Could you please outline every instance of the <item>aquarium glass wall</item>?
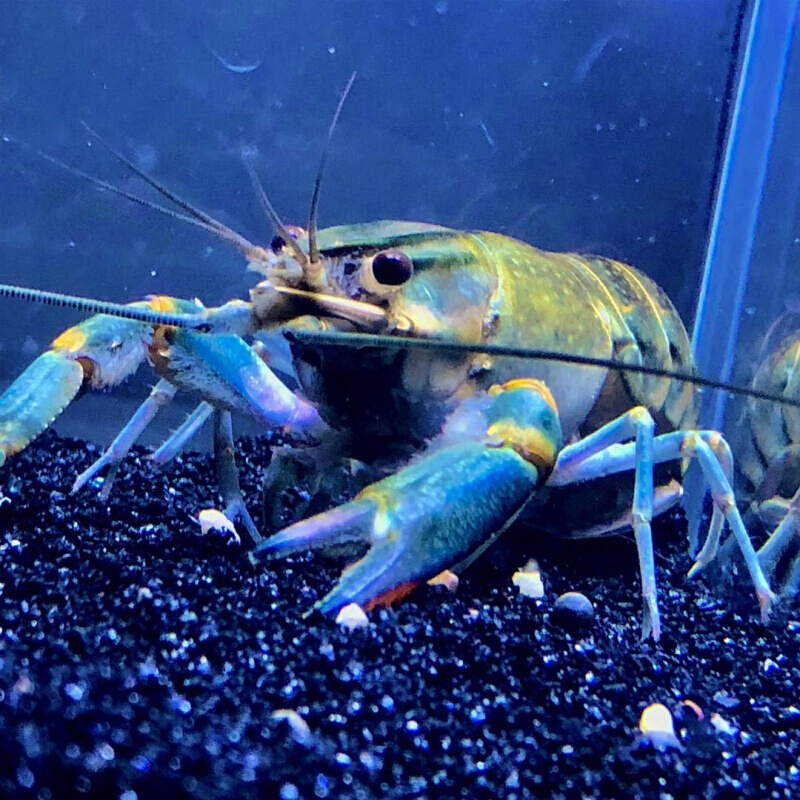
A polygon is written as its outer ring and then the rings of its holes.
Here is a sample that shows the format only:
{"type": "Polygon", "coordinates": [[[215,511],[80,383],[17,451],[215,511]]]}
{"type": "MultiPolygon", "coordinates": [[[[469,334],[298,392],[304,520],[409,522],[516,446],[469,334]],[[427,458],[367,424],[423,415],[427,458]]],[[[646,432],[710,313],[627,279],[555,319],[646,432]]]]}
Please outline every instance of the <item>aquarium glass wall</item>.
{"type": "Polygon", "coordinates": [[[758,364],[783,341],[800,329],[800,162],[797,157],[797,143],[800,139],[800,25],[794,29],[787,57],[785,79],[780,104],[774,119],[774,130],[764,188],[755,231],[753,250],[740,323],[733,376],[738,383],[750,380],[758,364]]]}

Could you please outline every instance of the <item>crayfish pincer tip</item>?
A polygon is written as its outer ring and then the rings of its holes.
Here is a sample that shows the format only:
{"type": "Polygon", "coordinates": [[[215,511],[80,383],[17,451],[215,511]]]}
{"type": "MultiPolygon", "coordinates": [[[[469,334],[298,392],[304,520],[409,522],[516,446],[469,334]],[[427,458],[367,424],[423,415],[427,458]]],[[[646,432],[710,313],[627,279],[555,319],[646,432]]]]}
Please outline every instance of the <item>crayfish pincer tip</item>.
{"type": "Polygon", "coordinates": [[[661,634],[661,625],[659,619],[654,620],[647,616],[642,621],[641,638],[642,642],[652,639],[652,641],[656,643],[660,640],[661,634]]]}
{"type": "Polygon", "coordinates": [[[257,561],[283,557],[317,548],[351,544],[363,544],[368,542],[370,529],[376,510],[375,503],[365,500],[356,500],[296,523],[282,530],[261,543],[251,553],[251,557],[257,561]]]}
{"type": "Polygon", "coordinates": [[[659,641],[661,634],[661,628],[660,613],[657,601],[654,595],[649,595],[644,597],[642,627],[642,641],[651,638],[655,642],[659,641]]]}

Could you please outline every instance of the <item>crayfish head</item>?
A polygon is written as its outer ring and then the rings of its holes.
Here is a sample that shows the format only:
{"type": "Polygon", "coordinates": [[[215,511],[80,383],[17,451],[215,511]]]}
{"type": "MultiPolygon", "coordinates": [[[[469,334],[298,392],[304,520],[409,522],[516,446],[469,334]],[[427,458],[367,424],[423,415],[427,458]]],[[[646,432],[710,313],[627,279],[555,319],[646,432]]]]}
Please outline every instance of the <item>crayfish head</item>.
{"type": "Polygon", "coordinates": [[[248,253],[248,269],[263,275],[269,280],[280,285],[300,286],[304,284],[308,257],[297,241],[308,238],[305,230],[296,226],[287,226],[282,229],[283,233],[277,233],[273,236],[268,248],[259,247],[248,253]]]}

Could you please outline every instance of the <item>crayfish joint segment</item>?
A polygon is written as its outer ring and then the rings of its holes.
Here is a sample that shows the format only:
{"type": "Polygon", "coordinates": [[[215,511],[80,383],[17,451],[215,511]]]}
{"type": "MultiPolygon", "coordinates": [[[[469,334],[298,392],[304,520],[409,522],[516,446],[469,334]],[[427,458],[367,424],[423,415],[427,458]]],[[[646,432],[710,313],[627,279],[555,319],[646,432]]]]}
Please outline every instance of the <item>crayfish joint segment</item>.
{"type": "MultiPolygon", "coordinates": [[[[155,417],[161,408],[173,398],[178,390],[167,381],[162,379],[153,389],[151,393],[101,456],[75,480],[71,492],[76,493],[107,466],[116,464],[121,461],[144,430],[155,417]]],[[[110,484],[107,480],[103,488],[105,495],[110,489],[110,484]]]]}
{"type": "MultiPolygon", "coordinates": [[[[790,500],[781,502],[777,500],[772,501],[773,512],[783,514],[782,518],[767,540],[757,553],[759,561],[763,569],[769,573],[774,573],[781,559],[791,546],[800,544],[797,537],[800,530],[800,489],[798,489],[790,500]]],[[[800,585],[800,556],[795,555],[789,574],[782,587],[781,592],[790,596],[796,594],[800,585]]],[[[764,503],[762,507],[768,504],[764,503]]]]}
{"type": "Polygon", "coordinates": [[[329,429],[314,407],[288,389],[264,362],[257,352],[238,336],[232,335],[211,336],[181,329],[172,335],[160,370],[179,386],[193,391],[217,407],[244,412],[273,428],[279,427],[299,438],[317,439],[329,429]]]}
{"type": "MultiPolygon", "coordinates": [[[[694,575],[715,556],[723,522],[727,521],[748,568],[763,617],[767,617],[775,599],[733,499],[730,477],[732,459],[725,440],[716,431],[679,431],[654,437],[647,450],[643,450],[641,434],[634,443],[622,444],[641,423],[641,409],[634,409],[577,443],[563,449],[548,485],[557,486],[594,479],[633,469],[638,477],[645,468],[652,476],[652,465],[671,461],[679,461],[686,457],[696,458],[701,467],[715,503],[715,510],[708,538],[690,575],[694,575]]],[[[639,549],[643,572],[642,579],[646,600],[649,594],[645,585],[649,581],[650,567],[645,565],[652,561],[645,542],[639,549]]],[[[647,500],[635,487],[633,523],[636,531],[636,504],[647,500]]]]}

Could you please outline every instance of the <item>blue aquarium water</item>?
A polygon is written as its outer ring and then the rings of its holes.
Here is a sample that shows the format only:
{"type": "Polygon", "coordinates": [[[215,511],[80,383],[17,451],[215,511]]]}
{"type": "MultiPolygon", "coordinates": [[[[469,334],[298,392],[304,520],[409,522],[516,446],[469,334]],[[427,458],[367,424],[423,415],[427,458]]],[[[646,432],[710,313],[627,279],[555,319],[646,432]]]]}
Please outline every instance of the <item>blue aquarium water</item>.
{"type": "MultiPolygon", "coordinates": [[[[338,94],[354,69],[359,75],[335,137],[323,186],[322,225],[397,218],[509,233],[546,249],[601,253],[637,265],[662,284],[686,320],[694,313],[741,27],[741,3],[551,3],[468,4],[451,2],[301,3],[133,3],[124,8],[72,0],[61,2],[9,3],[0,8],[0,131],[90,173],[152,197],[81,128],[84,121],[171,188],[256,241],[272,236],[240,163],[242,149],[249,151],[283,218],[304,224],[319,154],[338,94]]],[[[123,301],[159,291],[217,303],[244,294],[252,283],[237,252],[216,240],[104,193],[14,144],[2,144],[0,244],[4,281],[123,301]]],[[[10,304],[2,317],[0,380],[5,384],[76,315],[10,304]]],[[[87,400],[91,418],[118,416],[108,399],[101,407],[87,400]]],[[[144,390],[141,383],[120,391],[116,402],[130,404],[144,390]]],[[[65,431],[81,432],[80,406],[64,418],[65,431]]]]}
{"type": "MultiPolygon", "coordinates": [[[[750,14],[716,196],[693,332],[693,348],[699,372],[718,381],[748,383],[760,366],[759,387],[781,392],[789,375],[779,376],[783,369],[793,370],[792,356],[769,363],[770,356],[798,327],[800,304],[792,277],[800,254],[796,206],[800,191],[800,169],[793,151],[800,127],[800,27],[797,23],[799,3],[788,2],[755,2],[750,14]]],[[[744,471],[760,477],[763,466],[748,468],[744,448],[761,453],[764,467],[776,460],[782,448],[793,443],[790,434],[773,436],[770,427],[788,428],[774,416],[780,409],[748,403],[743,411],[741,401],[734,403],[727,417],[728,392],[704,392],[700,418],[701,426],[727,432],[745,465],[744,471]]],[[[699,526],[701,504],[700,477],[695,471],[689,480],[686,504],[693,531],[699,526]]]]}

